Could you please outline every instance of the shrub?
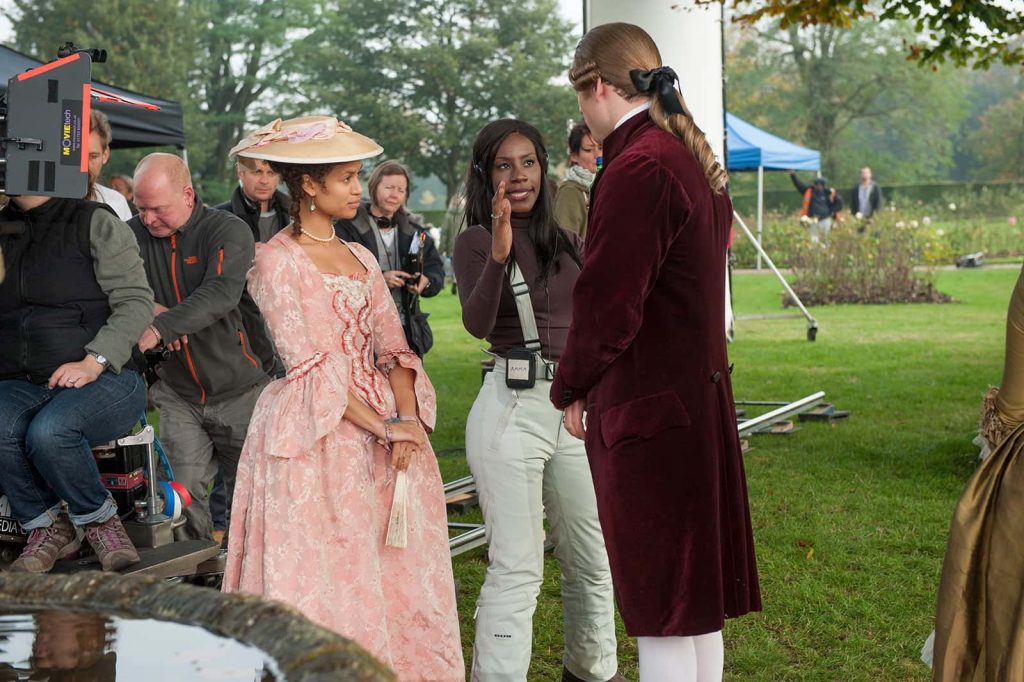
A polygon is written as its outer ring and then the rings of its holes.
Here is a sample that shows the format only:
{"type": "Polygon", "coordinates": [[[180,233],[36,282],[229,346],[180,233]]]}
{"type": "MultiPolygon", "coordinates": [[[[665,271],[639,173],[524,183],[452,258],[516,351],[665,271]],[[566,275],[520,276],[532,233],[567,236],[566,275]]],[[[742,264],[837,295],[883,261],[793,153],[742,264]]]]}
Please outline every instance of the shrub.
{"type": "MultiPolygon", "coordinates": [[[[922,261],[917,264],[954,264],[957,256],[980,251],[990,258],[1021,257],[1024,253],[1024,206],[1017,206],[1016,212],[997,218],[988,218],[975,215],[966,215],[954,201],[942,206],[924,206],[898,211],[883,211],[874,221],[878,229],[891,229],[901,223],[908,226],[915,224],[926,229],[927,236],[933,243],[931,261],[922,261]]],[[[792,214],[766,213],[764,229],[764,247],[774,262],[780,267],[790,267],[797,247],[806,240],[806,230],[792,214]]],[[[735,268],[753,268],[756,262],[756,251],[737,226],[732,251],[735,268]]],[[[748,226],[754,229],[752,221],[747,221],[748,226]]],[[[848,217],[846,221],[859,222],[848,217]]]]}
{"type": "Polygon", "coordinates": [[[794,277],[793,288],[805,305],[837,303],[867,303],[950,302],[952,298],[935,290],[935,265],[948,262],[952,259],[952,251],[948,243],[936,234],[939,229],[915,219],[910,221],[895,220],[892,214],[883,214],[866,224],[852,219],[832,228],[828,243],[815,243],[806,238],[799,242],[789,258],[794,277]]]}

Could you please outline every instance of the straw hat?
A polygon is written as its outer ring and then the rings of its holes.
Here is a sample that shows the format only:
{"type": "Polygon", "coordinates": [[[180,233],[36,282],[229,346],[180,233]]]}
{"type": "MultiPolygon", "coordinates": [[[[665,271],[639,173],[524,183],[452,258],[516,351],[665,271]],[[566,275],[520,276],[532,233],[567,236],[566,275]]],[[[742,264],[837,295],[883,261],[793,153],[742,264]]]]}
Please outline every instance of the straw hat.
{"type": "Polygon", "coordinates": [[[371,139],[354,131],[347,125],[332,116],[312,116],[284,120],[278,119],[251,133],[228,152],[231,159],[240,157],[285,163],[308,164],[322,164],[350,162],[374,157],[383,153],[383,148],[371,139]]]}

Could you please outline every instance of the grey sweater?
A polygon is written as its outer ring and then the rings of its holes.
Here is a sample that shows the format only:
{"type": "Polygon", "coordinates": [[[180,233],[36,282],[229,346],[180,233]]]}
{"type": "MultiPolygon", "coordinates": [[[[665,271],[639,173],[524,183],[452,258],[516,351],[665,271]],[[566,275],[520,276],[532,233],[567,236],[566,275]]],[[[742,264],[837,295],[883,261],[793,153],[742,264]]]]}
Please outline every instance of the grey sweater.
{"type": "Polygon", "coordinates": [[[106,210],[95,210],[90,221],[90,247],[97,283],[108,298],[111,311],[110,317],[84,349],[103,356],[109,361],[111,370],[118,372],[131,356],[131,352],[145,328],[153,319],[153,294],[148,284],[137,244],[131,232],[121,220],[106,210]]]}

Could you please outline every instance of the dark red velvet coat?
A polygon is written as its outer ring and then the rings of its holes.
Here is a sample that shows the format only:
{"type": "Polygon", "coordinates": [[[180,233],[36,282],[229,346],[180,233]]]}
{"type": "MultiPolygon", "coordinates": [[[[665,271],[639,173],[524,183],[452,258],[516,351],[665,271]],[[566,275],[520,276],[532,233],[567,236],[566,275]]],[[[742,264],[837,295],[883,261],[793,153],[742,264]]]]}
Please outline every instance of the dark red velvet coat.
{"type": "Polygon", "coordinates": [[[724,311],[726,252],[732,209],[727,194],[713,195],[697,161],[679,139],[655,126],[645,111],[629,119],[604,140],[604,166],[593,187],[583,268],[574,290],[572,326],[550,396],[558,408],[585,396],[588,411],[586,444],[620,610],[628,633],[633,636],[689,636],[721,630],[725,619],[760,609],[761,605],[742,456],[736,425],[725,339],[724,311]]]}

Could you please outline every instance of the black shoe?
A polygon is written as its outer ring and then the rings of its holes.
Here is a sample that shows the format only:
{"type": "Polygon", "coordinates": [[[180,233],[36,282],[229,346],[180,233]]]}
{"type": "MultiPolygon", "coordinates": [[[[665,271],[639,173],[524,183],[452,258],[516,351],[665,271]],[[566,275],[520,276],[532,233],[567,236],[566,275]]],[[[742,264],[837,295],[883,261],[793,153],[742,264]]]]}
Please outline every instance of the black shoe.
{"type": "MultiPolygon", "coordinates": [[[[573,674],[566,668],[563,667],[562,682],[586,682],[573,674]]],[[[620,673],[616,673],[608,682],[629,682],[620,673]]]]}

